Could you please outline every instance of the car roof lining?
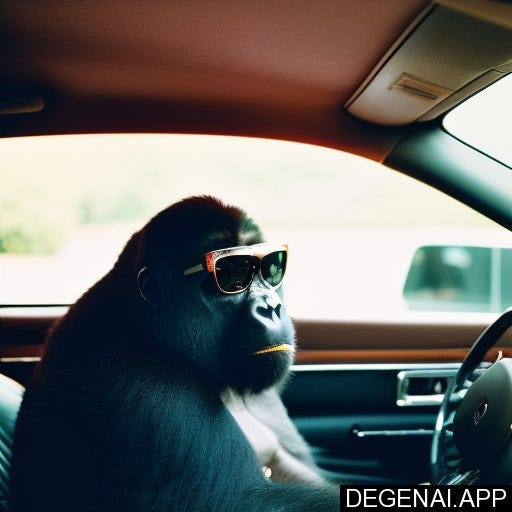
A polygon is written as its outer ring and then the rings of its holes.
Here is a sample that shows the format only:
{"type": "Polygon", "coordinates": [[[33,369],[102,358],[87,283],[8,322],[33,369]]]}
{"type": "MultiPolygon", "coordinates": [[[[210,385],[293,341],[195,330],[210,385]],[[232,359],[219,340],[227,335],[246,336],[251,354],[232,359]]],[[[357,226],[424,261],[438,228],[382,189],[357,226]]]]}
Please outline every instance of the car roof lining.
{"type": "Polygon", "coordinates": [[[4,101],[20,102],[20,90],[25,98],[43,96],[46,106],[42,113],[25,114],[17,121],[11,115],[0,118],[3,136],[55,133],[126,131],[151,131],[219,133],[281,138],[315,143],[355,152],[380,161],[401,132],[372,129],[373,140],[369,142],[359,123],[340,111],[343,104],[410,23],[430,2],[426,0],[395,0],[391,3],[354,0],[324,0],[320,3],[301,0],[238,2],[231,0],[183,2],[160,0],[149,2],[67,2],[49,1],[9,2],[3,6],[0,21],[3,56],[0,68],[4,80],[0,88],[4,101]],[[155,108],[147,111],[144,106],[154,104],[155,108]]]}
{"type": "Polygon", "coordinates": [[[4,116],[1,126],[4,136],[14,137],[32,135],[58,135],[72,133],[178,133],[243,136],[293,141],[323,146],[358,154],[376,161],[381,161],[388,152],[390,147],[394,146],[407,131],[404,127],[383,127],[363,122],[340,110],[334,110],[302,109],[299,116],[294,108],[263,108],[252,105],[235,106],[229,105],[214,105],[191,102],[166,103],[147,101],[132,102],[109,98],[49,97],[47,108],[39,112],[4,116]]]}
{"type": "MultiPolygon", "coordinates": [[[[477,4],[452,0],[394,0],[390,2],[351,0],[324,0],[317,4],[307,0],[263,1],[242,3],[231,0],[185,2],[158,0],[151,2],[64,2],[57,0],[12,2],[3,6],[0,21],[3,56],[0,67],[4,79],[0,85],[0,127],[3,137],[50,134],[119,132],[156,132],[218,134],[273,138],[311,143],[348,151],[381,162],[411,127],[384,127],[360,121],[342,109],[344,103],[408,36],[430,11],[451,8],[488,21],[477,4]]],[[[493,16],[500,17],[500,5],[493,16]]]]}
{"type": "Polygon", "coordinates": [[[320,4],[304,0],[246,2],[197,0],[193,2],[169,2],[165,0],[150,2],[62,2],[52,0],[44,2],[7,3],[3,8],[0,26],[4,35],[5,66],[10,73],[54,87],[58,90],[76,95],[189,100],[199,100],[210,103],[237,102],[284,105],[337,105],[343,103],[422,8],[429,3],[425,0],[394,0],[392,4],[374,1],[369,10],[367,2],[356,0],[324,0],[320,4]]]}

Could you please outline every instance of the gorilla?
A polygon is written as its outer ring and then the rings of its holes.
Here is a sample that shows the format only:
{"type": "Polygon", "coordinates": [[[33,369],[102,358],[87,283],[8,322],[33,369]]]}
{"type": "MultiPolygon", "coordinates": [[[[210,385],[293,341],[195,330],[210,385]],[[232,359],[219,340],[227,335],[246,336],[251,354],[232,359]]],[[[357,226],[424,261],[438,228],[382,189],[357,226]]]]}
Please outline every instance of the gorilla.
{"type": "Polygon", "coordinates": [[[10,505],[13,512],[59,511],[74,512],[253,511],[319,511],[339,509],[339,490],[321,477],[304,440],[291,423],[279,395],[294,355],[294,329],[281,301],[279,289],[286,268],[287,246],[265,243],[259,227],[245,212],[207,196],[188,198],[163,210],[129,240],[113,268],[78,300],[48,334],[45,353],[28,386],[19,415],[14,440],[10,505]]]}

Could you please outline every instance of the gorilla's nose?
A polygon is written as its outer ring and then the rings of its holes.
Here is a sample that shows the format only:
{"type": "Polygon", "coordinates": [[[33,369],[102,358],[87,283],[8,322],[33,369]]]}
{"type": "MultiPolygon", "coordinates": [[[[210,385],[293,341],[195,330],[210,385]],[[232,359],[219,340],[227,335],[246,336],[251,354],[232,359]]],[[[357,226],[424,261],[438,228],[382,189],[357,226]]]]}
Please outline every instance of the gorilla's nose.
{"type": "Polygon", "coordinates": [[[250,301],[250,311],[252,319],[267,325],[270,323],[280,322],[283,306],[276,293],[261,292],[251,294],[250,301]]]}
{"type": "Polygon", "coordinates": [[[275,306],[273,306],[267,303],[266,306],[257,306],[256,310],[257,314],[258,314],[271,320],[273,319],[273,315],[275,314],[278,320],[279,318],[280,320],[281,309],[282,305],[279,303],[275,306]]]}

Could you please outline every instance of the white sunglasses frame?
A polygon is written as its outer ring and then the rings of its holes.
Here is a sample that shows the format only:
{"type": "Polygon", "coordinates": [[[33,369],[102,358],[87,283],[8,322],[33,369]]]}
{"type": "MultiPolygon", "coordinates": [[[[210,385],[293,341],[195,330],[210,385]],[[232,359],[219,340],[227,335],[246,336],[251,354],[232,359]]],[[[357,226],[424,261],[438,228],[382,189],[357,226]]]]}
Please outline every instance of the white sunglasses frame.
{"type": "MultiPolygon", "coordinates": [[[[236,294],[245,291],[253,281],[255,273],[247,286],[241,290],[231,291],[223,290],[219,285],[215,269],[215,265],[218,260],[229,256],[238,255],[245,256],[253,256],[260,259],[274,252],[284,251],[288,257],[288,244],[261,243],[247,246],[238,246],[217,250],[210,251],[203,256],[203,262],[199,264],[184,270],[183,275],[187,276],[205,270],[212,274],[218,289],[225,294],[236,294]]],[[[277,286],[273,286],[268,283],[262,278],[268,286],[276,290],[282,285],[284,277],[277,286]]],[[[261,264],[258,274],[261,276],[261,264]]]]}

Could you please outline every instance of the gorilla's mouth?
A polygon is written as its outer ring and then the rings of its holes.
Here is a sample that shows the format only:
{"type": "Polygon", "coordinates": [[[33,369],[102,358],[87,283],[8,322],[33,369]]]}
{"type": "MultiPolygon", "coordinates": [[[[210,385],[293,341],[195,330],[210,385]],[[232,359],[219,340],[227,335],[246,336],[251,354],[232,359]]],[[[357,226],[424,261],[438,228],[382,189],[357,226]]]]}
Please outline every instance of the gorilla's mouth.
{"type": "Polygon", "coordinates": [[[259,355],[274,352],[278,352],[282,351],[287,352],[291,352],[295,351],[293,345],[287,344],[279,344],[281,345],[276,345],[268,347],[252,353],[252,355],[259,355]]]}

